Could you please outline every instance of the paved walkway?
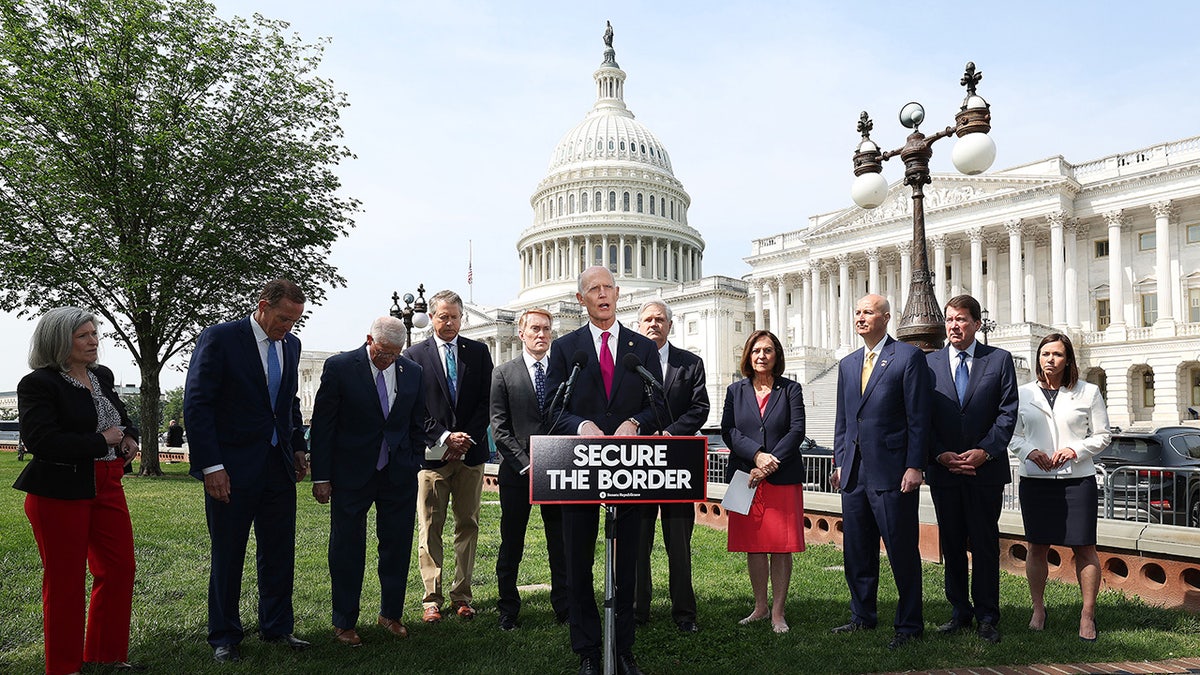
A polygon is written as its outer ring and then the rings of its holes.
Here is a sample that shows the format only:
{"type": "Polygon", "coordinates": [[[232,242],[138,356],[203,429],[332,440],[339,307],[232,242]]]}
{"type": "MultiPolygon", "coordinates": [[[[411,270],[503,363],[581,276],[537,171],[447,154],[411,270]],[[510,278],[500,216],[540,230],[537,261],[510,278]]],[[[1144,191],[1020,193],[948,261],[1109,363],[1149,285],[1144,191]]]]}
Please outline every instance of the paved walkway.
{"type": "MultiPolygon", "coordinates": [[[[1025,666],[1003,666],[976,668],[966,668],[929,671],[907,671],[911,673],[922,672],[932,675],[1084,675],[1177,674],[1191,673],[1200,674],[1200,658],[1187,658],[1158,661],[1058,664],[1040,664],[1025,666]]],[[[898,672],[886,675],[899,675],[898,672]]]]}

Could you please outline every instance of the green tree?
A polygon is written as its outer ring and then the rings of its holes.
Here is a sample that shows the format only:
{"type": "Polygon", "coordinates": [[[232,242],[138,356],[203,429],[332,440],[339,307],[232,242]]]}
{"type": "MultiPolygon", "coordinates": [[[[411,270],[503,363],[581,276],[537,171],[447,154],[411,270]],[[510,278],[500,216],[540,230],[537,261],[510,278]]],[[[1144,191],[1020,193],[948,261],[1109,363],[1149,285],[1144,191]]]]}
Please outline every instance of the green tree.
{"type": "MultiPolygon", "coordinates": [[[[340,110],[348,105],[344,95],[316,74],[326,41],[306,44],[281,21],[262,18],[224,20],[203,0],[4,0],[0,8],[0,308],[30,316],[51,307],[70,304],[88,307],[104,318],[104,330],[131,352],[140,369],[141,419],[159,420],[160,371],[170,358],[190,348],[203,326],[249,314],[263,282],[281,276],[298,282],[314,304],[324,299],[324,287],[344,286],[345,281],[327,261],[331,245],[350,230],[359,201],[340,195],[335,166],[353,155],[341,143],[340,110]]],[[[160,474],[156,433],[144,435],[142,474],[160,474]]]]}
{"type": "Polygon", "coordinates": [[[170,420],[175,419],[180,425],[184,425],[183,410],[183,401],[184,387],[177,387],[166,391],[163,395],[162,410],[159,426],[159,433],[165,433],[170,420]]]}

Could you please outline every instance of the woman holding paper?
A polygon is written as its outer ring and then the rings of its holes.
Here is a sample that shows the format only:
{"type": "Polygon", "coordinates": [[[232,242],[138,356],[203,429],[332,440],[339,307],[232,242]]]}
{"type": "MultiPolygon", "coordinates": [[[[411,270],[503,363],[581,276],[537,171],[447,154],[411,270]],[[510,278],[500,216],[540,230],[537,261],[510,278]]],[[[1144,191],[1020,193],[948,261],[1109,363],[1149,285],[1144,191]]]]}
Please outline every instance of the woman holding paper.
{"type": "Polygon", "coordinates": [[[1101,578],[1096,548],[1097,516],[1097,488],[1093,458],[1111,442],[1105,403],[1097,386],[1081,380],[1070,338],[1054,332],[1042,339],[1037,351],[1036,380],[1019,388],[1018,418],[1009,449],[1021,461],[1019,495],[1027,542],[1031,545],[1025,567],[1033,606],[1030,629],[1042,630],[1048,621],[1043,596],[1048,572],[1047,557],[1051,545],[1071,546],[1082,596],[1079,638],[1092,642],[1098,636],[1093,610],[1101,578]]]}
{"type": "Polygon", "coordinates": [[[787,632],[785,606],[792,568],[792,553],[805,550],[803,531],[803,483],[805,472],[799,447],[805,436],[805,414],[800,383],[781,376],[785,368],[782,346],[778,338],[768,331],[760,330],[751,334],[744,347],[739,369],[745,378],[730,385],[727,390],[721,426],[723,440],[731,451],[726,480],[739,470],[748,475],[743,485],[756,489],[747,514],[728,511],[728,551],[747,553],[749,573],[755,602],[753,612],[738,622],[743,625],[770,616],[775,633],[787,632]],[[772,589],[771,602],[768,609],[768,579],[772,589]]]}

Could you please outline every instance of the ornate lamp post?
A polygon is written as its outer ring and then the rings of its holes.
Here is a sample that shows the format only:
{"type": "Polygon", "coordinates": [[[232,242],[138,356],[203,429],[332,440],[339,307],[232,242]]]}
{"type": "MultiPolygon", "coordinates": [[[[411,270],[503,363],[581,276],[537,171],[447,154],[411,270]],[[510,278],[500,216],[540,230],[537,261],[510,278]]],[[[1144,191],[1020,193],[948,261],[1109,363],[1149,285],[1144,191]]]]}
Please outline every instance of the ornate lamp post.
{"type": "Polygon", "coordinates": [[[853,158],[855,178],[851,191],[852,199],[862,208],[871,209],[880,205],[888,195],[888,184],[881,174],[883,162],[899,154],[905,166],[905,184],[912,188],[913,212],[913,250],[916,257],[907,303],[897,330],[899,339],[931,352],[942,347],[945,337],[944,318],[933,290],[926,247],[923,199],[923,186],[931,183],[929,164],[933,143],[952,134],[959,138],[951,154],[955,167],[964,174],[975,175],[988,169],[995,158],[995,143],[986,135],[990,130],[990,105],[976,93],[976,86],[982,78],[982,73],[976,71],[974,63],[968,63],[960,84],[966,87],[967,95],[955,119],[957,124],[927,136],[918,130],[925,117],[924,108],[918,102],[910,102],[901,109],[899,116],[902,125],[913,130],[903,147],[882,153],[869,136],[874,124],[865,111],[861,113],[857,128],[862,137],[853,158]]]}
{"type": "Polygon", "coordinates": [[[981,310],[981,325],[979,330],[983,335],[983,340],[986,346],[988,343],[988,335],[995,329],[997,325],[996,321],[990,319],[988,310],[986,308],[981,310]]]}
{"type": "Polygon", "coordinates": [[[416,298],[410,293],[406,293],[403,298],[405,305],[402,309],[399,305],[400,297],[397,292],[392,292],[393,305],[389,312],[391,316],[402,320],[406,329],[406,342],[405,347],[411,347],[411,332],[414,327],[422,329],[429,325],[429,317],[427,313],[427,305],[424,295],[425,290],[423,284],[419,284],[416,298]]]}

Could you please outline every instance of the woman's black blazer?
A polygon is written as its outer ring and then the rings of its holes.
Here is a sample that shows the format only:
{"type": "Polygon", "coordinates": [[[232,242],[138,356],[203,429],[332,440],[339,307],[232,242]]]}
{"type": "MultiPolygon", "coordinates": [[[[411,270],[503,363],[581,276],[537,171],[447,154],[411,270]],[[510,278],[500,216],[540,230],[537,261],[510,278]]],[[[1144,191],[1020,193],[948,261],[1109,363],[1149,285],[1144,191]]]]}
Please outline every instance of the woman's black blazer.
{"type": "Polygon", "coordinates": [[[752,380],[748,378],[732,383],[727,389],[721,426],[723,440],[731,451],[727,474],[727,481],[731,479],[734,472],[739,469],[748,472],[754,468],[754,455],[759,451],[775,455],[780,463],[778,470],[766,479],[772,484],[784,485],[804,482],[805,470],[799,446],[805,438],[805,414],[801,384],[784,376],[776,378],[764,415],[760,415],[752,380]]]}
{"type": "MultiPolygon", "coordinates": [[[[27,449],[33,456],[14,484],[14,488],[40,496],[61,499],[85,499],[95,497],[94,461],[109,452],[103,435],[96,431],[97,413],[90,392],[67,381],[56,368],[41,368],[31,372],[20,381],[17,391],[21,435],[27,449]]],[[[108,368],[98,365],[93,371],[100,383],[102,392],[113,404],[120,415],[126,434],[138,439],[138,431],[133,428],[124,406],[114,390],[114,376],[108,368]]]]}

